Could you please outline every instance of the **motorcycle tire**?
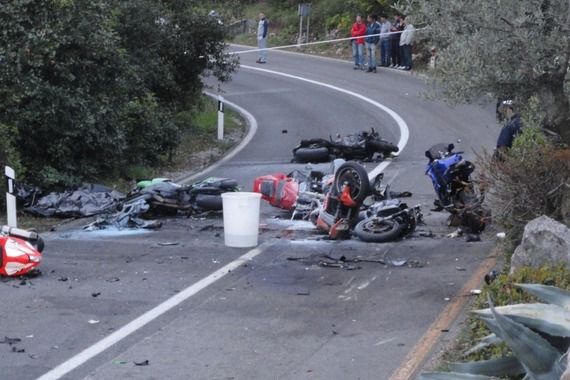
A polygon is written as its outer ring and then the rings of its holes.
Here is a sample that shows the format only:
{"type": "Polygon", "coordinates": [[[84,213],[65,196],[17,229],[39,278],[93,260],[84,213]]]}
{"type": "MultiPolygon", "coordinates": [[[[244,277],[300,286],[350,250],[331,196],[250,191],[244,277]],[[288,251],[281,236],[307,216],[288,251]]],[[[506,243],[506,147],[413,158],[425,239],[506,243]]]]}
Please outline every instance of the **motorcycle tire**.
{"type": "Polygon", "coordinates": [[[38,238],[29,242],[35,247],[38,252],[42,253],[45,247],[45,243],[43,239],[42,238],[38,236],[38,238]]]}
{"type": "Polygon", "coordinates": [[[345,181],[351,187],[351,196],[352,200],[358,203],[362,203],[370,193],[370,186],[368,174],[364,167],[354,162],[346,162],[337,169],[334,181],[335,190],[337,194],[341,194],[345,181]]]}
{"type": "Polygon", "coordinates": [[[383,154],[384,155],[388,155],[391,153],[395,153],[399,151],[399,148],[395,145],[391,143],[382,141],[369,141],[368,143],[369,147],[373,149],[375,151],[383,154]]]}
{"type": "Polygon", "coordinates": [[[219,211],[223,209],[223,204],[221,195],[201,194],[197,194],[195,204],[197,208],[207,211],[219,211]]]}
{"type": "Polygon", "coordinates": [[[321,162],[328,162],[330,157],[329,153],[329,149],[325,147],[316,147],[312,148],[308,147],[306,148],[301,148],[297,149],[294,153],[294,160],[297,162],[307,163],[308,162],[314,163],[321,162]]]}
{"type": "Polygon", "coordinates": [[[361,240],[365,242],[369,242],[382,243],[396,240],[402,237],[405,230],[405,226],[392,219],[381,221],[375,218],[370,218],[363,220],[356,225],[354,229],[354,234],[361,240]]]}

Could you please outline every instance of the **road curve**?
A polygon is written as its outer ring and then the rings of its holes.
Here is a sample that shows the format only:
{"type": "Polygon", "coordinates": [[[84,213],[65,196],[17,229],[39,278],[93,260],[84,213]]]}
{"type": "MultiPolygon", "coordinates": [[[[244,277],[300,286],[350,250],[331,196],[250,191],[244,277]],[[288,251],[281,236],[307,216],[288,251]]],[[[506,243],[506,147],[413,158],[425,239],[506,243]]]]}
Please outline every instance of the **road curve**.
{"type": "MultiPolygon", "coordinates": [[[[150,235],[77,237],[73,232],[48,235],[44,276],[34,280],[33,286],[15,288],[9,282],[1,293],[3,329],[0,335],[30,337],[22,343],[32,356],[0,351],[2,379],[34,379],[72,358],[76,358],[64,379],[156,378],[185,379],[387,379],[442,309],[486,255],[489,245],[432,239],[415,239],[382,245],[345,242],[303,241],[304,231],[283,233],[271,218],[279,213],[264,205],[264,251],[249,262],[134,331],[94,357],[82,356],[81,352],[149,310],[244,254],[246,250],[224,248],[219,236],[219,219],[166,221],[163,230],[150,235]],[[353,272],[319,268],[313,260],[323,254],[376,256],[388,254],[421,262],[424,268],[386,268],[368,264],[353,272]],[[146,359],[150,360],[150,366],[133,366],[146,359]],[[157,242],[178,242],[172,246],[159,246],[157,242]],[[297,262],[286,259],[303,256],[306,261],[297,262]],[[97,298],[90,296],[95,290],[103,293],[97,298]],[[468,269],[464,272],[456,270],[457,265],[468,269]],[[88,320],[101,321],[90,325],[88,320]]],[[[258,67],[340,87],[344,92],[257,69],[254,56],[242,56],[243,67],[223,89],[223,96],[247,110],[256,118],[259,127],[251,142],[233,158],[208,174],[236,178],[247,191],[257,175],[305,167],[290,164],[292,147],[302,138],[346,134],[375,126],[387,140],[400,141],[400,129],[395,119],[383,110],[346,92],[358,93],[395,111],[407,124],[410,134],[405,150],[385,171],[394,188],[414,191],[414,202],[429,203],[433,193],[423,173],[423,151],[433,143],[462,140],[460,147],[467,152],[493,145],[496,134],[492,108],[474,106],[450,107],[442,102],[425,100],[421,93],[426,87],[421,79],[407,73],[381,70],[376,75],[352,70],[349,63],[272,51],[269,63],[258,67]]],[[[430,216],[434,231],[446,231],[442,216],[430,216]]]]}

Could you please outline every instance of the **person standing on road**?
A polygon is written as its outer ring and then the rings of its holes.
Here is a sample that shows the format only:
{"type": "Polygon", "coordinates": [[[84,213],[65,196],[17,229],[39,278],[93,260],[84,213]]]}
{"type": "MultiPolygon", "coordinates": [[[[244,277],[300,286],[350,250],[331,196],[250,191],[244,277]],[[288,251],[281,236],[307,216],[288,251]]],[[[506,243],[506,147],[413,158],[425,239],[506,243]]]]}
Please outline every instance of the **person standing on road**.
{"type": "Polygon", "coordinates": [[[394,68],[398,68],[401,64],[400,49],[400,45],[401,33],[403,30],[403,28],[400,14],[394,14],[394,21],[389,31],[393,33],[390,38],[391,50],[391,63],[392,63],[390,67],[394,68]]]}
{"type": "Polygon", "coordinates": [[[404,26],[404,30],[402,33],[400,40],[400,47],[401,65],[398,69],[405,70],[411,70],[413,65],[412,58],[412,43],[415,31],[414,27],[409,21],[409,16],[402,16],[402,22],[404,26]]]}
{"type": "Polygon", "coordinates": [[[366,29],[366,36],[365,40],[369,63],[367,72],[376,72],[376,48],[380,39],[378,35],[380,32],[380,25],[377,21],[377,15],[369,15],[367,18],[368,23],[366,29]]]}
{"type": "Polygon", "coordinates": [[[259,53],[259,57],[256,62],[260,64],[265,64],[267,61],[267,50],[265,50],[267,47],[268,25],[267,19],[263,13],[259,13],[259,20],[257,36],[258,42],[258,48],[260,49],[259,53]]]}
{"type": "Polygon", "coordinates": [[[386,67],[390,66],[391,41],[391,36],[388,34],[391,30],[392,26],[385,15],[380,15],[380,34],[381,32],[380,41],[381,63],[381,67],[386,67]]]}
{"type": "Polygon", "coordinates": [[[365,36],[367,30],[366,26],[362,21],[362,17],[359,15],[356,16],[356,21],[353,25],[351,31],[351,37],[355,37],[351,41],[353,53],[354,63],[354,69],[364,69],[364,40],[363,36],[365,36]]]}
{"type": "Polygon", "coordinates": [[[511,148],[515,137],[521,132],[522,127],[522,123],[519,114],[515,112],[515,108],[512,100],[504,100],[501,106],[505,119],[505,124],[501,130],[497,141],[496,148],[498,152],[511,148]]]}

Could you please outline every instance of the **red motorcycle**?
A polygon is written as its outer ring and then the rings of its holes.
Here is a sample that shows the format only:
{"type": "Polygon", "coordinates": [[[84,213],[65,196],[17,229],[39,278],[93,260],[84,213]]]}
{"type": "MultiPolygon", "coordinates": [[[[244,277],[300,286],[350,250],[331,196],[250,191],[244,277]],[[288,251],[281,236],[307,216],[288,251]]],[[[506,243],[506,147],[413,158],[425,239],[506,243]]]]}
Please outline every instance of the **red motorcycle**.
{"type": "Polygon", "coordinates": [[[15,277],[28,274],[34,271],[37,271],[42,259],[42,253],[44,246],[44,240],[35,232],[14,228],[7,226],[2,226],[0,230],[0,276],[8,276],[15,277]]]}

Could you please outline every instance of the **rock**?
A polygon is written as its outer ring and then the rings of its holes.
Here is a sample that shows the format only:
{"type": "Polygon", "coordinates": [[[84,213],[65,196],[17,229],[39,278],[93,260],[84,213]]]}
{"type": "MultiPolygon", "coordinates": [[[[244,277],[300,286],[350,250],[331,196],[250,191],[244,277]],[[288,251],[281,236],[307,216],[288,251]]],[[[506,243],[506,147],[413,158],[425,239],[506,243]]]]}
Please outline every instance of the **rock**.
{"type": "Polygon", "coordinates": [[[541,216],[528,223],[525,228],[521,244],[516,248],[511,261],[511,274],[517,269],[524,266],[539,267],[548,264],[565,264],[570,268],[570,229],[566,226],[546,216],[541,216]]]}

